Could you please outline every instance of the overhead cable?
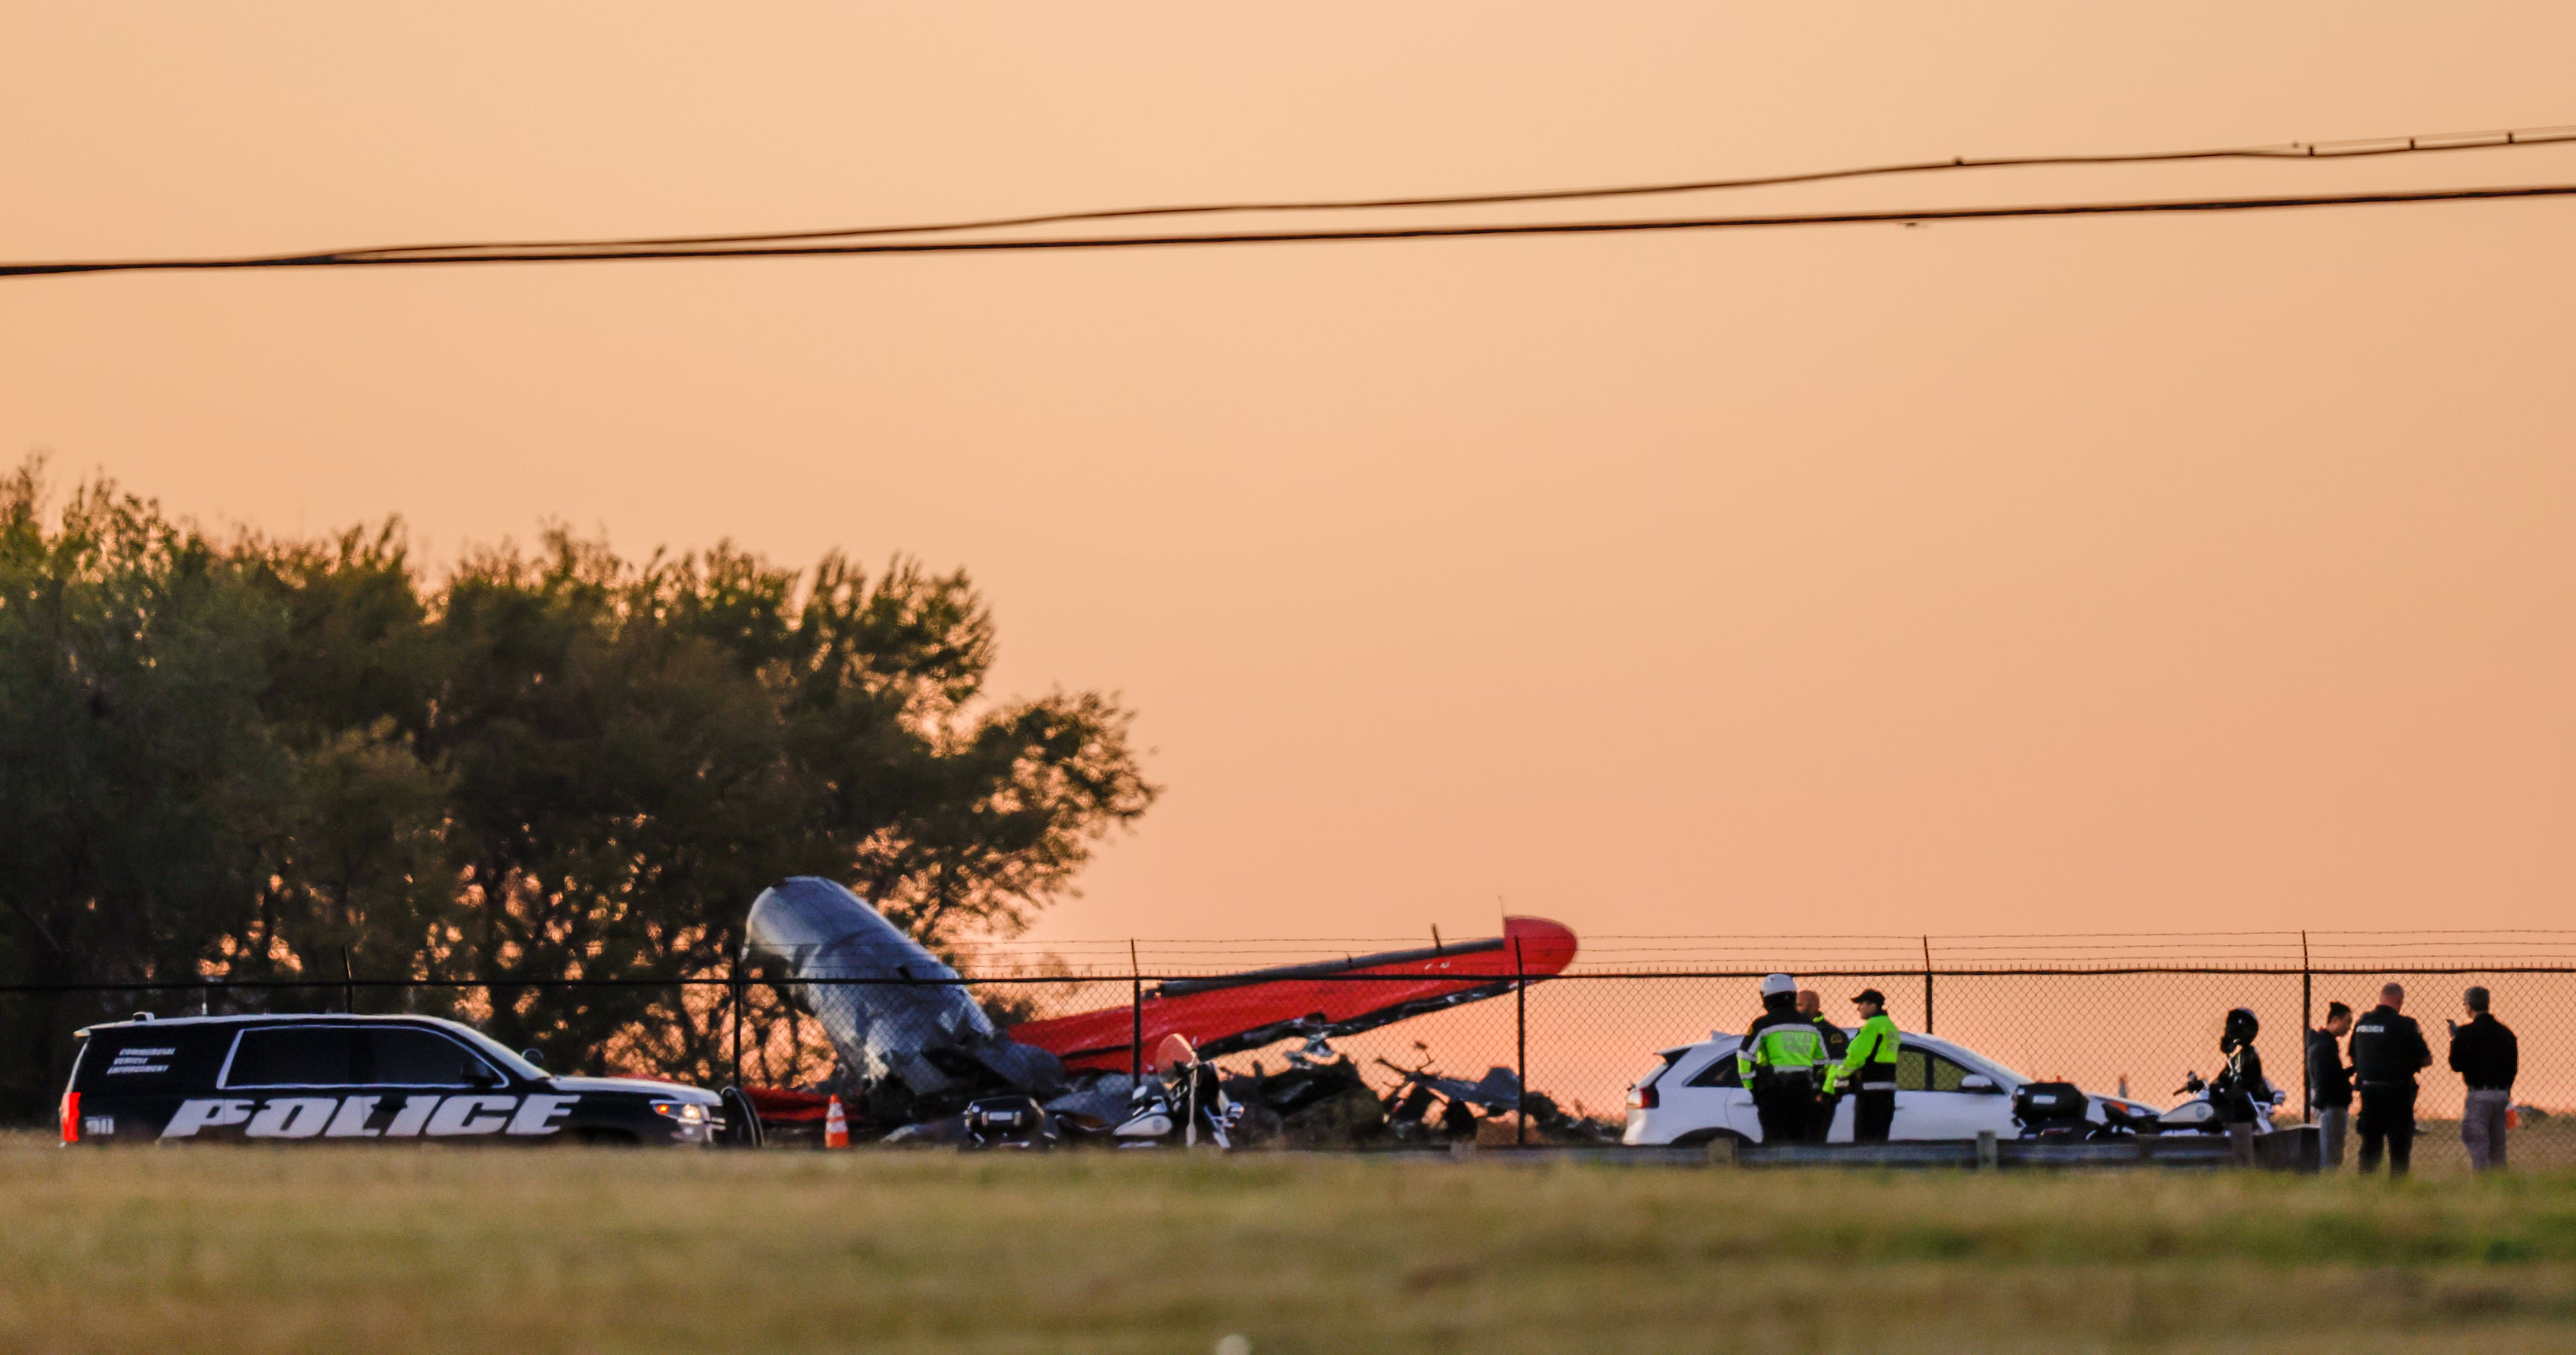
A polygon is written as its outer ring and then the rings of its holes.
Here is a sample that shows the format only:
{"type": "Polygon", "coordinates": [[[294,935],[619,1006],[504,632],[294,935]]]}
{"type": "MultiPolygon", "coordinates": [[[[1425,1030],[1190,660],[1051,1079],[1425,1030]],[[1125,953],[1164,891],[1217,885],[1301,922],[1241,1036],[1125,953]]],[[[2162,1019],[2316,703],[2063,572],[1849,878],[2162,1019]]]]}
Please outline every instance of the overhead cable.
{"type": "Polygon", "coordinates": [[[1483,206],[1634,198],[1984,169],[2107,166],[2235,160],[2333,160],[2534,147],[2576,141],[2576,123],[2558,126],[2174,151],[2094,153],[1936,159],[1770,175],[1615,186],[1400,197],[1252,201],[1099,209],[907,225],[884,225],[786,232],[394,246],[334,251],[345,256],[508,250],[583,250],[755,244],[966,232],[1029,226],[1196,215],[1300,213],[1483,206]]]}
{"type": "Polygon", "coordinates": [[[330,253],[219,258],[173,258],[0,264],[0,277],[154,271],[204,271],[300,268],[410,267],[466,264],[1086,251],[1193,246],[1385,242],[1409,240],[1633,234],[1786,227],[2183,213],[2211,213],[2451,202],[2534,200],[2576,196],[2576,183],[2253,198],[2211,198],[1625,220],[1136,236],[1092,236],[757,246],[381,255],[330,253]]]}

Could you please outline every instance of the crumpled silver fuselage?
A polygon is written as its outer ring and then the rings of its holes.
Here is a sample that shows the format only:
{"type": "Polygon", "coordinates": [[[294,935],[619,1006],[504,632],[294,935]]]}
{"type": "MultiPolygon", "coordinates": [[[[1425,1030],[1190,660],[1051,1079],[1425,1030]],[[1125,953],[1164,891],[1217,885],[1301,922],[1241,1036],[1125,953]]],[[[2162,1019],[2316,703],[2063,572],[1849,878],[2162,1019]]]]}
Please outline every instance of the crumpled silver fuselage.
{"type": "Polygon", "coordinates": [[[893,1078],[919,1096],[935,1096],[970,1090],[977,1068],[988,1070],[1016,1089],[1044,1094],[1063,1084],[1062,1063],[1046,1051],[1012,1042],[999,1031],[959,981],[959,975],[841,884],[817,877],[792,877],[762,892],[746,921],[745,955],[778,960],[797,981],[791,991],[819,1020],[846,1068],[873,1082],[893,1078]]]}

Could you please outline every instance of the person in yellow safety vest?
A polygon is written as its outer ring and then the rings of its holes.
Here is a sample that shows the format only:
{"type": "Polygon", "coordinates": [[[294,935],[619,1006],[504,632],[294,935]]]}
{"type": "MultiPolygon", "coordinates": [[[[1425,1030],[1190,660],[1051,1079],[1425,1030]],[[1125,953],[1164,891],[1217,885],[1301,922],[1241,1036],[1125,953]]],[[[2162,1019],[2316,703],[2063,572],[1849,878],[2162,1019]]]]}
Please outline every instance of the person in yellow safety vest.
{"type": "Polygon", "coordinates": [[[1828,1096],[1844,1085],[1855,1091],[1854,1142],[1886,1142],[1894,1116],[1901,1034],[1885,1012],[1885,996],[1873,988],[1864,990],[1852,999],[1864,1020],[1850,1041],[1843,1062],[1827,1072],[1825,1085],[1828,1096]]]}
{"type": "Polygon", "coordinates": [[[1771,974],[1760,983],[1764,1014],[1747,1029],[1737,1052],[1738,1073],[1755,1100],[1764,1144],[1813,1142],[1816,1103],[1821,1077],[1827,1064],[1825,1044],[1815,1025],[1797,1011],[1796,982],[1786,974],[1771,974]]]}

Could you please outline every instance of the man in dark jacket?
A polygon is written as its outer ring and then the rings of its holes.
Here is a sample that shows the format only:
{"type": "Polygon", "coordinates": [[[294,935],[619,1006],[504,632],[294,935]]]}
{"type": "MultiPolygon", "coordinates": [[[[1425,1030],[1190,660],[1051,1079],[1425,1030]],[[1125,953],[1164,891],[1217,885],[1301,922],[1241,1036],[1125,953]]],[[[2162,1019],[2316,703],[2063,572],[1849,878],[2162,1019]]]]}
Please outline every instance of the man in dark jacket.
{"type": "Polygon", "coordinates": [[[2410,1171],[2417,1073],[2431,1063],[2430,1052],[2415,1021],[2402,1015],[2405,994],[2402,985],[2391,983],[2383,986],[2380,1003],[2356,1022],[2349,1043],[2353,1073],[2359,1085],[2360,1108],[2355,1122],[2361,1139],[2357,1167],[2362,1174],[2376,1171],[2384,1144],[2392,1176],[2410,1171]]]}
{"type": "Polygon", "coordinates": [[[2341,1168],[2344,1143],[2349,1126],[2353,1089],[2350,1070],[2344,1065],[2340,1043],[2350,1032],[2354,1021],[2350,1007],[2338,1001],[2330,1002],[2324,1027],[2309,1032],[2306,1045],[2309,1111],[2320,1132],[2322,1165],[2327,1171],[2341,1168]]]}
{"type": "MultiPolygon", "coordinates": [[[[1816,990],[1800,990],[1797,1005],[1799,1015],[1815,1026],[1825,1043],[1828,1064],[1838,1064],[1846,1055],[1851,1037],[1821,1014],[1821,996],[1816,990]]],[[[1830,1075],[1824,1077],[1815,1106],[1815,1117],[1810,1129],[1810,1141],[1820,1143],[1827,1141],[1841,1099],[1830,1075]]]]}
{"type": "Polygon", "coordinates": [[[2452,1021],[2449,1067],[2462,1075],[2467,1090],[2461,1132],[2474,1171],[2501,1169],[2507,1165],[2506,1139],[2511,1087],[2518,1072],[2518,1042],[2513,1032],[2491,1016],[2489,991],[2480,985],[2467,988],[2463,1003],[2473,1019],[2465,1026],[2452,1021]]]}

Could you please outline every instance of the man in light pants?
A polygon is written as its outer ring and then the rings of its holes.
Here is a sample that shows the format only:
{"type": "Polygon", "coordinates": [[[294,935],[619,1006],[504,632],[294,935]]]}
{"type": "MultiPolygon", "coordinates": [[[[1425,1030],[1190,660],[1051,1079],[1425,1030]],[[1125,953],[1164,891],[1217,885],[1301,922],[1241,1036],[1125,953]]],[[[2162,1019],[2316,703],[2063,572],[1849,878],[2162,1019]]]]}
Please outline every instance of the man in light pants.
{"type": "Polygon", "coordinates": [[[2518,1041],[2511,1030],[2491,1016],[2489,991],[2480,985],[2466,989],[2463,1002],[2472,1019],[2466,1026],[2451,1021],[2450,1067],[2462,1075],[2467,1088],[2461,1130],[2473,1170],[2503,1169],[2507,1164],[2507,1133],[2511,1086],[2518,1072],[2518,1041]]]}
{"type": "Polygon", "coordinates": [[[2307,1049],[2309,1101],[2321,1141],[2321,1169],[2333,1170],[2342,1168],[2344,1145],[2350,1123],[2353,1086],[2350,1071],[2343,1062],[2340,1043],[2350,1032],[2354,1020],[2348,1004],[2330,1001],[2324,1026],[2308,1034],[2307,1049]]]}

